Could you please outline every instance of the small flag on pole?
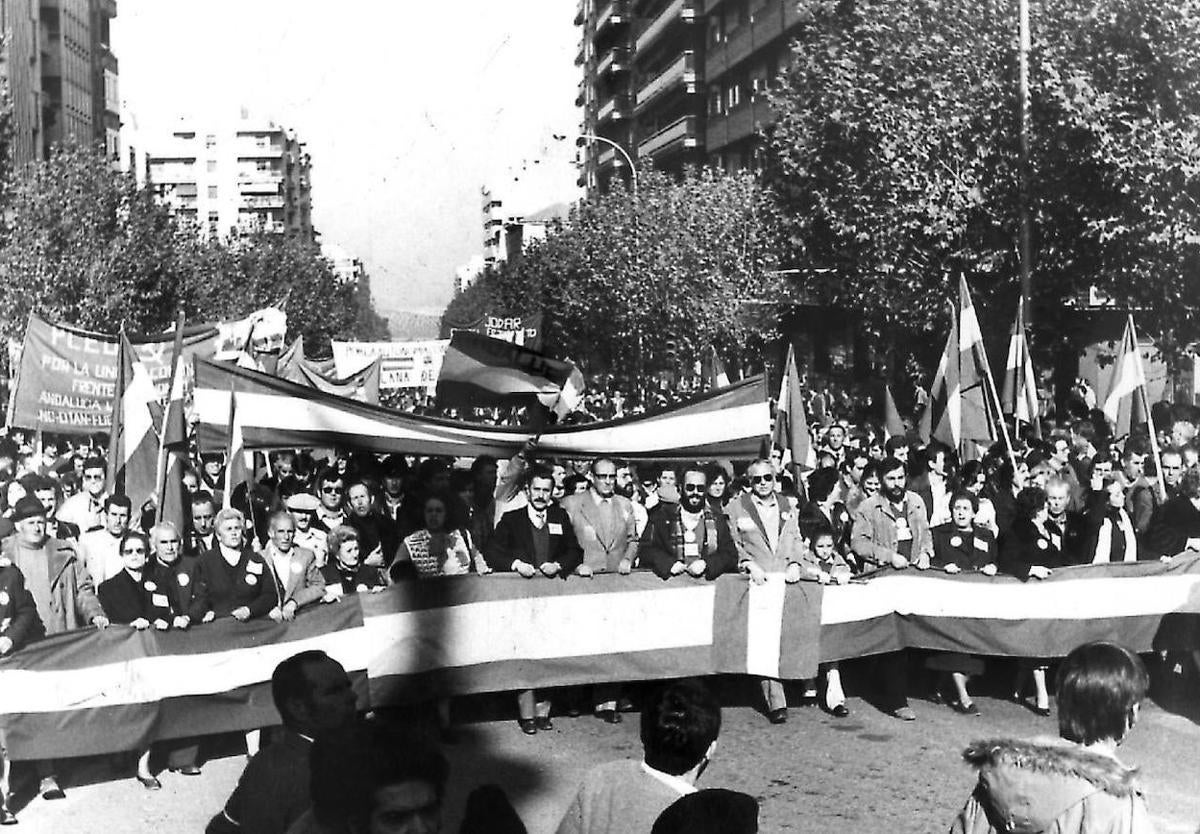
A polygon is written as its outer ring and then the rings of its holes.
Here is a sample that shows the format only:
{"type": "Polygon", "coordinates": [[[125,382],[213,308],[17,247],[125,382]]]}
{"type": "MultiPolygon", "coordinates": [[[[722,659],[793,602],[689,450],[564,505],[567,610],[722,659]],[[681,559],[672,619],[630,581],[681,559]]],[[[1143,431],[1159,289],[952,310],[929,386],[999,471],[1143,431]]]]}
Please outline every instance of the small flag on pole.
{"type": "Polygon", "coordinates": [[[707,350],[704,358],[701,363],[702,367],[703,387],[707,390],[727,387],[731,382],[723,362],[714,346],[710,346],[707,350]]]}
{"type": "MultiPolygon", "coordinates": [[[[789,345],[786,362],[776,409],[776,418],[772,442],[778,448],[790,453],[791,464],[798,470],[811,470],[816,468],[816,454],[811,439],[801,391],[793,347],[789,345]]],[[[789,459],[785,453],[784,462],[789,459]]]]}
{"type": "Polygon", "coordinates": [[[157,466],[159,451],[159,433],[162,416],[156,389],[148,373],[122,329],[119,338],[118,363],[109,451],[109,482],[114,492],[126,494],[132,502],[136,520],[145,503],[157,495],[157,466]]]}
{"type": "Polygon", "coordinates": [[[237,396],[234,388],[231,384],[230,393],[229,434],[224,489],[224,508],[232,507],[233,492],[239,484],[245,484],[249,490],[251,477],[245,462],[245,446],[243,422],[237,407],[237,396]]]}
{"type": "Polygon", "coordinates": [[[1013,417],[1016,423],[1031,426],[1035,437],[1041,438],[1040,418],[1039,413],[1040,409],[1036,379],[1026,336],[1022,303],[1018,302],[1017,313],[1010,336],[1002,400],[1002,413],[1013,417]]]}
{"type": "Polygon", "coordinates": [[[168,521],[174,524],[181,535],[191,526],[190,503],[186,498],[183,477],[188,461],[188,441],[185,408],[185,364],[181,348],[184,323],[184,317],[182,313],[178,317],[170,378],[168,399],[163,419],[162,446],[159,462],[159,483],[158,521],[168,521]]]}
{"type": "Polygon", "coordinates": [[[903,437],[906,433],[904,425],[899,415],[889,386],[885,383],[884,390],[884,428],[885,440],[894,437],[903,437]]]}
{"type": "Polygon", "coordinates": [[[1102,400],[1102,411],[1114,427],[1114,437],[1119,439],[1128,436],[1135,427],[1147,421],[1149,416],[1145,408],[1145,388],[1146,380],[1133,319],[1131,314],[1127,321],[1108,390],[1102,400]]]}

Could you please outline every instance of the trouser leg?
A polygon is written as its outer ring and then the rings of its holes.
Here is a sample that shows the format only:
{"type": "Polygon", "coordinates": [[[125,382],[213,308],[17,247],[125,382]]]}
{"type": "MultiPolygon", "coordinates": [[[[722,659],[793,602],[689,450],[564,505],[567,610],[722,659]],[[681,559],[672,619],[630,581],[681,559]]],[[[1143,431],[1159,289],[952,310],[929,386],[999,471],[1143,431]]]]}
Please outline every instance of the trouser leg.
{"type": "Polygon", "coordinates": [[[893,652],[879,656],[875,663],[876,672],[882,704],[885,710],[892,711],[908,706],[907,692],[908,688],[908,666],[907,657],[904,652],[893,652]]]}
{"type": "Polygon", "coordinates": [[[617,702],[620,696],[621,689],[620,684],[599,684],[594,686],[592,692],[595,712],[608,711],[615,711],[617,708],[617,702]]]}
{"type": "Polygon", "coordinates": [[[767,711],[771,712],[778,709],[782,709],[787,707],[786,695],[782,681],[776,679],[762,678],[760,683],[767,711]]]}
{"type": "Polygon", "coordinates": [[[531,689],[519,691],[517,698],[519,717],[524,720],[532,720],[535,716],[535,691],[531,689]]]}

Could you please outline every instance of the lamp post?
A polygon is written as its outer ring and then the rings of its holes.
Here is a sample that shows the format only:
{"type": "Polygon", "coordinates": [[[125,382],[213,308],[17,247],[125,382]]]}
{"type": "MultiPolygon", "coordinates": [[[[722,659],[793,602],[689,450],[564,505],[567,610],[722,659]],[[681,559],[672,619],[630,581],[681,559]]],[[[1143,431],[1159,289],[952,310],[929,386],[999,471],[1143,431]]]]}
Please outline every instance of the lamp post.
{"type": "MultiPolygon", "coordinates": [[[[636,198],[638,188],[638,176],[636,167],[630,155],[620,144],[613,140],[599,135],[585,133],[577,135],[576,142],[591,141],[600,142],[608,145],[621,155],[631,171],[631,178],[632,190],[636,198]]],[[[560,141],[565,140],[568,136],[564,134],[553,134],[553,138],[560,141]]]]}

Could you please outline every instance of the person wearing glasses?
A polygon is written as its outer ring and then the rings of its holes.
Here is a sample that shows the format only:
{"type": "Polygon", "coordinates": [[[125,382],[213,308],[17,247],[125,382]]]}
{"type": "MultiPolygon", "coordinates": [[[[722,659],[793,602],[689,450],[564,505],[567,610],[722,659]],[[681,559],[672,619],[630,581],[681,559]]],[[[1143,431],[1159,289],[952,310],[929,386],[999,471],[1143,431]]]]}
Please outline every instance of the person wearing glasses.
{"type": "Polygon", "coordinates": [[[84,460],[81,478],[83,487],[81,491],[63,501],[56,514],[57,519],[74,525],[83,533],[100,527],[102,523],[103,501],[107,491],[106,477],[107,467],[103,459],[95,455],[84,460]]]}
{"type": "MultiPolygon", "coordinates": [[[[879,465],[882,487],[879,493],[861,503],[854,515],[851,537],[851,549],[867,570],[890,567],[898,571],[912,566],[919,570],[929,569],[933,553],[933,539],[928,525],[926,504],[919,495],[906,489],[906,465],[897,458],[889,458],[879,465]]],[[[907,698],[907,659],[902,651],[880,656],[874,663],[883,687],[882,698],[884,707],[893,717],[906,721],[915,720],[916,716],[909,706],[907,698]]]]}
{"type": "MultiPolygon", "coordinates": [[[[112,623],[129,626],[138,631],[150,629],[165,631],[172,625],[175,614],[172,608],[170,596],[155,580],[155,574],[149,561],[150,545],[147,537],[138,531],[126,531],[120,540],[119,551],[124,570],[100,584],[98,591],[100,603],[112,623]]],[[[150,770],[150,748],[142,751],[137,761],[136,778],[147,790],[160,790],[162,785],[150,770]]]]}
{"type": "MultiPolygon", "coordinates": [[[[770,460],[756,460],[747,469],[746,476],[750,484],[750,493],[740,496],[728,505],[730,531],[738,556],[738,567],[756,586],[768,582],[768,574],[783,574],[783,580],[791,583],[798,582],[803,574],[807,551],[799,530],[797,500],[776,491],[776,475],[770,460]]],[[[787,702],[782,681],[774,679],[761,679],[768,720],[774,724],[781,724],[787,721],[787,702]]]]}
{"type": "Polygon", "coordinates": [[[330,467],[322,470],[317,479],[317,495],[319,502],[316,512],[316,526],[328,533],[347,523],[344,500],[345,484],[343,477],[330,467]]]}
{"type": "Polygon", "coordinates": [[[713,509],[706,499],[709,486],[705,469],[698,466],[688,466],[681,473],[681,501],[668,512],[659,513],[648,525],[639,545],[640,562],[664,579],[685,575],[697,578],[714,579],[722,574],[737,570],[738,554],[724,514],[713,509]]]}

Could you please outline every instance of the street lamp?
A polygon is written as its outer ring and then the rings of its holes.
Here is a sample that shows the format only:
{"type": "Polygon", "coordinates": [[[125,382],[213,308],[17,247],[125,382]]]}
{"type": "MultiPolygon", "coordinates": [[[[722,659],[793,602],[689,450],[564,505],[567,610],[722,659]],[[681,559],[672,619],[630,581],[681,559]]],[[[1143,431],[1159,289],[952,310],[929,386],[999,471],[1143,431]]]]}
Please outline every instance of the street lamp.
{"type": "MultiPolygon", "coordinates": [[[[593,134],[580,134],[576,136],[576,142],[591,141],[597,141],[608,145],[615,149],[623,158],[628,165],[632,175],[632,191],[636,197],[638,189],[638,176],[636,167],[627,151],[616,141],[593,134]]],[[[568,137],[564,134],[552,134],[554,139],[564,142],[568,137]]]]}

